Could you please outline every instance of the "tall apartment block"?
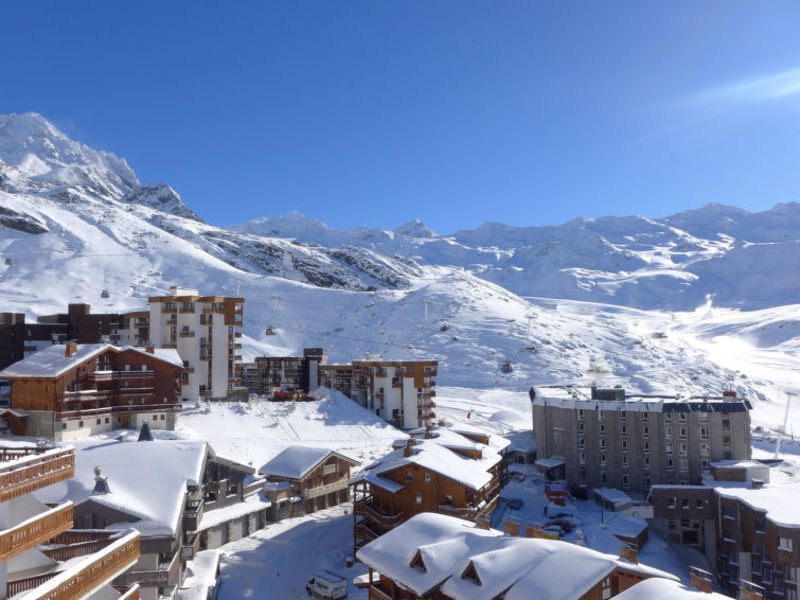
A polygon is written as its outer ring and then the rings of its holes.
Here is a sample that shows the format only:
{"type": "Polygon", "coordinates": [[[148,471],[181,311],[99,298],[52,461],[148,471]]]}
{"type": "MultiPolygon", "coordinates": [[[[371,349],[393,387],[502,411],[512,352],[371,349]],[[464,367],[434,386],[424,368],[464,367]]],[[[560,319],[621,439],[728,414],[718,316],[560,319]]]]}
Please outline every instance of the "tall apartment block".
{"type": "Polygon", "coordinates": [[[553,475],[565,480],[575,494],[587,494],[589,490],[606,487],[643,494],[653,485],[662,484],[698,485],[712,461],[749,459],[751,454],[749,402],[728,390],[720,396],[680,398],[676,397],[628,394],[620,387],[608,389],[596,388],[555,387],[551,388],[531,388],[532,420],[539,459],[548,459],[547,464],[553,475]]]}
{"type": "Polygon", "coordinates": [[[247,387],[250,393],[262,395],[271,393],[276,387],[288,392],[301,391],[307,393],[319,388],[319,367],[327,361],[322,348],[304,348],[302,356],[266,357],[268,356],[256,357],[253,363],[242,363],[241,370],[242,384],[247,387]]]}
{"type": "Polygon", "coordinates": [[[364,360],[353,361],[351,365],[319,365],[320,384],[344,392],[353,400],[372,411],[386,421],[408,430],[429,425],[435,417],[433,410],[435,393],[433,389],[436,383],[433,378],[437,375],[438,362],[433,360],[425,361],[388,361],[368,357],[364,360]],[[349,391],[347,382],[342,380],[349,377],[349,391]]]}
{"type": "MultiPolygon", "coordinates": [[[[247,389],[241,387],[236,365],[242,361],[240,353],[244,298],[213,296],[200,296],[197,290],[173,286],[168,296],[154,297],[149,298],[149,342],[157,348],[175,348],[183,360],[186,371],[181,382],[181,396],[182,400],[222,399],[247,393],[247,389]]],[[[125,335],[142,336],[144,327],[137,320],[133,326],[129,322],[129,329],[125,330],[125,335]]],[[[142,319],[141,315],[134,313],[129,319],[142,319]]]]}
{"type": "Polygon", "coordinates": [[[73,449],[54,447],[18,447],[0,449],[0,572],[0,599],[20,596],[32,600],[139,600],[139,585],[111,585],[114,580],[138,561],[140,534],[134,530],[116,532],[113,539],[101,532],[92,532],[97,537],[87,536],[80,545],[73,542],[73,503],[68,501],[53,505],[45,505],[34,496],[34,492],[71,479],[74,475],[75,455],[73,449]]]}

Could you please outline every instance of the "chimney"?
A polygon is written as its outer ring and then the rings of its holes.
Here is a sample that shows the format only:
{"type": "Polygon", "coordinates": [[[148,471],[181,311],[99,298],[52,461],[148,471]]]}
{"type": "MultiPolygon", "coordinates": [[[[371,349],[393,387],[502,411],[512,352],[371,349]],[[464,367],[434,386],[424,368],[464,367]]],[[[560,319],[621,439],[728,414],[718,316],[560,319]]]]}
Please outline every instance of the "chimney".
{"type": "Polygon", "coordinates": [[[95,483],[94,488],[92,494],[106,494],[110,493],[110,489],[107,482],[107,477],[103,477],[101,473],[101,469],[99,465],[94,467],[95,479],[95,483]]]}
{"type": "Polygon", "coordinates": [[[414,442],[414,438],[410,437],[409,437],[406,443],[406,445],[404,451],[404,457],[408,457],[412,456],[413,452],[412,450],[414,442]]]}
{"type": "Polygon", "coordinates": [[[626,543],[621,546],[619,555],[620,559],[622,559],[634,565],[638,564],[638,545],[631,543],[626,543]]]}
{"type": "Polygon", "coordinates": [[[150,353],[151,354],[155,354],[155,350],[154,346],[151,345],[146,347],[146,352],[150,353]]]}
{"type": "Polygon", "coordinates": [[[67,358],[71,357],[77,353],[78,349],[77,344],[75,343],[67,343],[65,347],[64,357],[67,358]]]}
{"type": "Polygon", "coordinates": [[[690,587],[693,587],[704,593],[712,594],[712,577],[711,573],[693,566],[690,566],[690,587]]]}

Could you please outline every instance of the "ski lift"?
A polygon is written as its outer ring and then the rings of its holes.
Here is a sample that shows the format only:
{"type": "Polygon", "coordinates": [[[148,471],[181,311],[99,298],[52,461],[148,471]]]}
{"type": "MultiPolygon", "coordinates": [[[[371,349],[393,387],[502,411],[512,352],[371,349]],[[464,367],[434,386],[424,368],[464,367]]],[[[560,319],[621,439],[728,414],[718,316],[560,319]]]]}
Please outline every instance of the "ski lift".
{"type": "Polygon", "coordinates": [[[275,330],[272,326],[268,326],[265,330],[265,336],[271,336],[276,335],[276,331],[275,330]]]}
{"type": "Polygon", "coordinates": [[[101,298],[104,299],[108,299],[110,296],[108,289],[103,289],[101,293],[101,298]]]}
{"type": "Polygon", "coordinates": [[[505,374],[508,374],[513,372],[513,368],[510,362],[511,361],[506,360],[501,367],[501,372],[505,374]]]}

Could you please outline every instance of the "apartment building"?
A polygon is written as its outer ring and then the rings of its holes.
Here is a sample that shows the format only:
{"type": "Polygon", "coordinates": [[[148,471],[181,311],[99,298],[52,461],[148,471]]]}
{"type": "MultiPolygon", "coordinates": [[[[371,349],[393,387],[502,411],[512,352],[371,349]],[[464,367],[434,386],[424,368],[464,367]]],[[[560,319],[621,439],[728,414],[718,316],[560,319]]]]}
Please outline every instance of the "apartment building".
{"type": "Polygon", "coordinates": [[[435,417],[433,410],[435,393],[433,387],[437,384],[433,378],[437,375],[438,362],[434,360],[422,361],[389,361],[367,356],[364,360],[353,361],[351,365],[320,365],[320,385],[341,390],[352,399],[388,422],[405,429],[413,429],[430,425],[435,417]],[[349,374],[349,381],[345,380],[349,374]]]}
{"type": "Polygon", "coordinates": [[[147,420],[151,428],[174,429],[176,416],[180,409],[178,386],[184,364],[175,350],[125,347],[121,348],[105,344],[67,344],[48,347],[0,371],[0,376],[11,383],[10,401],[15,420],[12,429],[15,434],[41,437],[57,441],[78,439],[115,429],[138,427],[147,420]]]}
{"type": "Polygon", "coordinates": [[[496,505],[505,467],[504,452],[509,442],[504,437],[488,436],[486,445],[443,426],[413,433],[407,440],[398,440],[393,451],[366,468],[352,481],[354,505],[354,546],[358,547],[384,534],[413,516],[423,512],[435,512],[486,523],[496,505]]]}
{"type": "MultiPolygon", "coordinates": [[[[244,298],[216,296],[200,296],[197,290],[172,286],[169,295],[149,298],[149,341],[157,348],[175,348],[183,360],[186,371],[181,382],[181,398],[185,401],[195,401],[201,399],[224,399],[247,396],[248,390],[241,386],[237,365],[243,361],[240,353],[244,298]]],[[[141,336],[143,326],[137,326],[137,333],[141,336]]]]}
{"type": "MultiPolygon", "coordinates": [[[[369,600],[419,600],[433,598],[440,600],[526,600],[534,598],[549,598],[561,600],[603,600],[614,597],[651,578],[660,578],[678,584],[677,577],[661,570],[570,543],[538,538],[526,538],[504,535],[499,531],[480,528],[474,523],[447,515],[424,513],[415,516],[357,551],[356,557],[369,567],[369,600]]],[[[634,595],[626,597],[647,598],[656,596],[634,595]]]]}
{"type": "Polygon", "coordinates": [[[27,323],[25,313],[0,313],[0,370],[50,345],[67,343],[68,335],[68,323],[27,323]]]}
{"type": "Polygon", "coordinates": [[[319,372],[320,365],[327,361],[322,348],[304,348],[302,356],[276,357],[256,357],[253,363],[241,364],[241,371],[242,384],[247,387],[250,393],[260,395],[271,395],[276,388],[291,393],[297,391],[308,393],[318,388],[320,379],[319,372]]]}
{"type": "Polygon", "coordinates": [[[531,388],[532,420],[539,459],[547,459],[553,474],[566,481],[573,493],[584,497],[595,488],[615,488],[634,494],[645,494],[651,486],[661,484],[700,485],[703,471],[709,469],[711,462],[730,459],[739,460],[749,459],[751,454],[749,402],[728,390],[720,396],[692,397],[628,394],[621,387],[611,388],[542,387],[531,388]]]}
{"type": "Polygon", "coordinates": [[[140,533],[131,529],[119,529],[109,536],[99,532],[86,532],[79,544],[71,543],[74,505],[68,501],[46,504],[37,496],[64,483],[70,484],[74,474],[75,454],[72,449],[53,446],[18,446],[0,449],[0,560],[0,599],[19,596],[33,600],[139,600],[139,586],[111,584],[119,575],[136,563],[139,557],[140,533]]]}
{"type": "Polygon", "coordinates": [[[800,587],[800,513],[797,509],[797,500],[800,496],[800,486],[791,472],[781,468],[780,461],[721,461],[712,463],[709,474],[700,486],[653,486],[649,497],[653,510],[652,527],[666,537],[678,543],[695,547],[704,552],[713,566],[721,588],[726,593],[738,597],[790,600],[797,600],[800,587]]]}

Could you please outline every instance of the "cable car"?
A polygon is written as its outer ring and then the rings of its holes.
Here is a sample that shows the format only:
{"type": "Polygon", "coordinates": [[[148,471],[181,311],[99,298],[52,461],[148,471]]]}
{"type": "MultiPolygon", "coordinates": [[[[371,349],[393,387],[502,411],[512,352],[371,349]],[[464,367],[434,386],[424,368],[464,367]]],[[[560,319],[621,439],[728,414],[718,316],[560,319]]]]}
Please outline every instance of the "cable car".
{"type": "Polygon", "coordinates": [[[104,299],[108,299],[110,296],[109,292],[107,289],[103,289],[101,293],[101,298],[104,299]]]}
{"type": "Polygon", "coordinates": [[[513,372],[513,368],[510,362],[511,361],[506,360],[501,367],[501,372],[505,374],[508,374],[513,372]]]}
{"type": "Polygon", "coordinates": [[[265,330],[265,336],[271,336],[276,335],[275,329],[271,326],[267,326],[265,330]]]}
{"type": "Polygon", "coordinates": [[[4,260],[4,264],[7,266],[11,266],[12,264],[12,260],[11,258],[7,258],[4,260]]]}

